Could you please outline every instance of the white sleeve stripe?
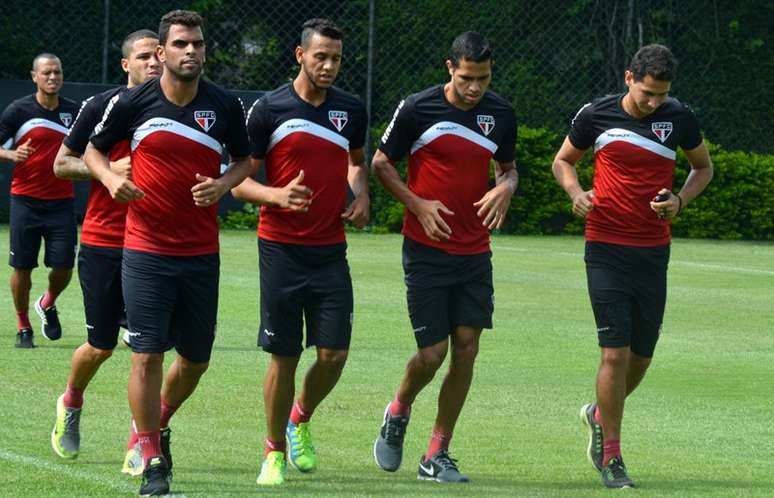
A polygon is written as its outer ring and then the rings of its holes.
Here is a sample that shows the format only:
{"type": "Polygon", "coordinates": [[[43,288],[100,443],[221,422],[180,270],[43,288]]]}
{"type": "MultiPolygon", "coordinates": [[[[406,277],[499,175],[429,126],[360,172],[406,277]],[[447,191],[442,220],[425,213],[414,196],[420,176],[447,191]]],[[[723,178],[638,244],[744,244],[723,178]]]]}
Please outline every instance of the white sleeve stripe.
{"type": "Polygon", "coordinates": [[[25,122],[17,131],[12,142],[19,145],[20,139],[34,128],[41,127],[50,129],[66,135],[68,131],[68,129],[62,125],[46,119],[40,118],[34,118],[25,122]]]}
{"type": "Polygon", "coordinates": [[[676,159],[676,151],[657,143],[634,132],[626,129],[615,128],[607,130],[597,138],[594,147],[595,153],[611,143],[618,141],[626,142],[640,147],[661,156],[672,160],[676,159]]]}
{"type": "Polygon", "coordinates": [[[162,131],[172,133],[189,139],[211,149],[217,153],[222,154],[222,146],[217,140],[204,133],[187,126],[177,121],[166,118],[157,117],[150,119],[138,127],[134,132],[131,143],[131,150],[134,151],[145,138],[154,133],[162,131]]]}
{"type": "Polygon", "coordinates": [[[7,141],[0,146],[1,147],[5,149],[11,149],[13,146],[14,142],[13,137],[9,138],[8,137],[7,141]]]}
{"type": "Polygon", "coordinates": [[[476,132],[458,123],[443,121],[435,124],[426,130],[412,145],[411,150],[411,154],[435,140],[445,135],[454,135],[474,143],[488,150],[493,154],[497,151],[498,147],[496,143],[476,132]]]}
{"type": "Polygon", "coordinates": [[[307,133],[328,141],[342,148],[347,152],[349,149],[349,140],[346,138],[316,123],[303,119],[296,118],[284,122],[271,134],[269,143],[266,154],[279,142],[291,134],[299,132],[307,133]]]}

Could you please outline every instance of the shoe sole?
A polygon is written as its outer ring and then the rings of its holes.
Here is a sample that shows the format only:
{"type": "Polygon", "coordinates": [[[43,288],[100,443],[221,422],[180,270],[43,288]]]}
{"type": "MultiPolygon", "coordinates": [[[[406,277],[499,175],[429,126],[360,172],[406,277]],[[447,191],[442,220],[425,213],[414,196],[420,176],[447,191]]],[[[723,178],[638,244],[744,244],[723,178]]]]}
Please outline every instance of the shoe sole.
{"type": "Polygon", "coordinates": [[[383,423],[380,429],[380,433],[374,443],[373,448],[373,454],[375,462],[379,468],[385,471],[390,472],[395,472],[399,469],[402,462],[402,456],[397,465],[394,469],[392,468],[387,468],[381,465],[377,456],[377,447],[379,440],[381,436],[381,428],[383,428],[387,417],[390,403],[389,403],[385,408],[383,418],[383,423]]]}
{"type": "Polygon", "coordinates": [[[427,481],[436,482],[442,484],[465,484],[470,482],[469,480],[457,481],[444,481],[438,478],[434,477],[429,477],[417,475],[417,479],[423,481],[427,481]]]}
{"type": "Polygon", "coordinates": [[[40,304],[40,299],[35,301],[34,307],[36,312],[41,320],[41,332],[44,337],[49,340],[55,341],[61,338],[61,331],[59,337],[54,338],[50,337],[46,334],[46,327],[47,321],[45,318],[45,313],[40,304]]]}
{"type": "Polygon", "coordinates": [[[586,404],[581,407],[580,414],[580,418],[583,426],[588,433],[588,443],[586,453],[586,457],[589,462],[599,473],[603,470],[597,465],[592,457],[594,431],[589,422],[586,414],[587,408],[592,404],[586,404]]]}
{"type": "MultiPolygon", "coordinates": [[[[58,447],[56,443],[56,421],[53,430],[52,428],[51,439],[51,445],[53,450],[60,458],[68,460],[72,460],[77,459],[78,453],[68,455],[68,454],[62,452],[58,447]]],[[[57,418],[58,420],[59,411],[58,407],[61,397],[57,399],[56,409],[57,413],[57,418]]]]}

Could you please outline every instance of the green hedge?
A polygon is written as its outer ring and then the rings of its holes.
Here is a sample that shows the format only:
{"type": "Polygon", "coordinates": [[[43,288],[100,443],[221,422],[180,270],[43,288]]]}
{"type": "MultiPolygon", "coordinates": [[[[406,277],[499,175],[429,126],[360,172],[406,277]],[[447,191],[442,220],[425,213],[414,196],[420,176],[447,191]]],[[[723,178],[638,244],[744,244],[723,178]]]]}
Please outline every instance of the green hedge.
{"type": "MultiPolygon", "coordinates": [[[[708,144],[715,169],[715,176],[706,191],[691,203],[673,223],[673,235],[680,237],[732,239],[774,240],[774,155],[726,151],[714,144],[708,144]]],[[[572,215],[570,200],[555,181],[551,169],[553,158],[564,137],[545,129],[522,126],[519,130],[517,150],[520,185],[511,205],[508,218],[500,232],[514,234],[583,234],[583,222],[572,215]]],[[[402,227],[403,206],[384,190],[374,175],[371,175],[371,230],[381,232],[397,232],[402,227]]],[[[237,228],[255,228],[256,209],[246,206],[243,211],[233,212],[221,221],[222,226],[237,228]]],[[[593,173],[593,156],[588,152],[578,164],[578,175],[582,185],[589,189],[593,173]]],[[[676,186],[682,185],[689,170],[685,156],[680,152],[677,159],[676,186]]],[[[372,150],[377,148],[385,124],[371,130],[372,150]]],[[[398,172],[405,178],[406,161],[397,164],[398,172]]]]}

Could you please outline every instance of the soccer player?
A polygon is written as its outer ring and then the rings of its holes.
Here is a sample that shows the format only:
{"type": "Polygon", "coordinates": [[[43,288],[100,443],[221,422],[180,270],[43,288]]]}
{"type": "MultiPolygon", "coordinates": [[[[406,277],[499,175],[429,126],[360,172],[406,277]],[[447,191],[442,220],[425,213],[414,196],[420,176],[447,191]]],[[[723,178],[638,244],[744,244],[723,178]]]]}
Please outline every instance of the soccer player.
{"type": "Polygon", "coordinates": [[[57,298],[70,282],[74,264],[77,235],[72,181],[58,179],[53,173],[53,164],[58,149],[78,110],[76,103],[59,95],[63,82],[62,63],[55,54],[43,53],[34,58],[31,75],[37,87],[36,93],[12,102],[0,116],[0,160],[15,162],[10,199],[10,252],[9,263],[13,268],[10,283],[17,319],[18,328],[15,346],[19,348],[34,348],[33,331],[28,314],[32,271],[38,264],[38,255],[42,237],[45,243],[44,264],[50,268],[48,288],[35,302],[35,310],[42,320],[42,335],[51,340],[58,340],[62,333],[55,304],[57,298]]]}
{"type": "Polygon", "coordinates": [[[260,267],[261,313],[259,343],[271,356],[264,383],[264,394],[267,434],[263,463],[256,483],[263,485],[276,485],[284,482],[287,449],[289,463],[302,472],[313,472],[318,466],[318,458],[311,440],[310,419],[314,411],[335,386],[346,362],[352,330],[353,293],[346,253],[344,221],[361,228],[368,223],[369,201],[366,163],[363,149],[367,131],[367,119],[364,105],[357,97],[332,86],[340,68],[342,56],[342,31],[327,19],[311,19],[303,23],[300,44],[294,51],[300,69],[295,79],[264,96],[255,103],[248,114],[248,131],[251,143],[253,174],[265,166],[266,185],[247,178],[234,192],[236,198],[261,205],[258,239],[260,267]],[[316,360],[306,374],[299,397],[294,401],[296,368],[303,350],[303,322],[306,326],[306,347],[316,346],[316,360]],[[354,202],[346,206],[348,184],[355,194],[354,202]]]}
{"type": "MultiPolygon", "coordinates": [[[[74,352],[65,392],[57,400],[56,421],[51,438],[52,447],[58,456],[70,460],[78,456],[80,445],[79,425],[84,391],[102,363],[110,357],[116,345],[120,324],[125,324],[125,313],[121,285],[121,265],[127,204],[115,202],[106,188],[98,181],[93,179],[81,235],[81,244],[78,258],[79,278],[83,294],[88,340],[74,352]]],[[[161,74],[161,66],[157,57],[158,35],[151,30],[140,30],[130,34],[123,40],[121,65],[127,76],[127,84],[94,96],[85,101],[73,125],[59,150],[54,165],[55,174],[61,178],[78,179],[92,179],[91,174],[81,158],[94,128],[101,120],[108,102],[115,96],[161,74]]],[[[129,140],[122,140],[110,151],[111,169],[124,176],[128,176],[130,169],[129,157],[130,151],[129,140]]],[[[136,475],[142,472],[142,459],[134,456],[139,452],[132,443],[124,466],[127,473],[136,475]]]]}
{"type": "Polygon", "coordinates": [[[206,57],[202,18],[196,12],[177,10],[165,14],[160,21],[158,55],[163,67],[163,75],[111,98],[102,121],[97,126],[84,155],[88,168],[117,201],[129,202],[122,265],[122,284],[133,353],[129,384],[129,401],[144,461],[140,495],[168,494],[172,461],[161,449],[160,428],[166,428],[173,413],[192,394],[208,365],[215,335],[218,300],[219,246],[216,215],[218,199],[245,178],[249,169],[249,149],[242,105],[236,97],[200,77],[206,57]],[[120,141],[131,138],[131,180],[110,170],[108,154],[120,141]],[[178,354],[167,374],[162,391],[163,353],[174,347],[178,354]],[[219,174],[223,143],[233,159],[225,174],[219,174]]]}
{"type": "Polygon", "coordinates": [[[573,119],[570,130],[553,163],[555,178],[572,200],[573,212],[586,220],[585,234],[586,238],[585,258],[589,296],[596,321],[601,357],[596,384],[596,402],[581,407],[580,418],[589,432],[588,459],[601,474],[603,485],[612,488],[634,487],[634,482],[628,477],[620,449],[621,426],[625,400],[641,382],[652,359],[661,330],[666,299],[668,262],[670,253],[670,221],[707,186],[713,175],[712,164],[695,116],[687,106],[668,95],[678,65],[668,47],[655,44],[643,47],[636,53],[625,73],[626,93],[603,97],[583,106],[573,119]],[[578,181],[575,166],[586,150],[594,146],[595,168],[592,188],[585,191],[578,181]],[[672,192],[677,147],[682,147],[692,170],[679,192],[672,192]]]}
{"type": "Polygon", "coordinates": [[[492,51],[488,41],[477,32],[466,32],[454,39],[446,65],[451,79],[447,83],[434,86],[401,100],[373,159],[373,168],[386,189],[405,205],[403,259],[409,314],[418,350],[410,359],[394,398],[386,407],[382,426],[374,445],[374,457],[380,468],[394,472],[402,462],[403,442],[413,402],[441,366],[450,348],[450,364],[438,398],[438,409],[427,452],[420,459],[417,478],[442,482],[468,482],[468,477],[460,473],[449,453],[449,444],[470,386],[482,328],[491,328],[494,299],[489,231],[502,225],[518,182],[514,158],[516,122],[512,106],[503,98],[488,90],[492,73],[492,51]],[[408,183],[403,182],[393,164],[408,155],[408,183]],[[496,186],[489,188],[490,162],[493,158],[495,162],[496,186]]]}

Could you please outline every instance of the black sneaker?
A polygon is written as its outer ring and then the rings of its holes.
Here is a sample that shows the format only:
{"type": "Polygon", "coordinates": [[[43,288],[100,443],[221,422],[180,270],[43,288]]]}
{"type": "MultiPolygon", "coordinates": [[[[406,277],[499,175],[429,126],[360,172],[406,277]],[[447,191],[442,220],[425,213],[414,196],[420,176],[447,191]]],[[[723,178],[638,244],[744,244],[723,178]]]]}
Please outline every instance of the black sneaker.
{"type": "Polygon", "coordinates": [[[603,434],[601,426],[596,420],[594,415],[597,407],[597,403],[590,403],[585,405],[581,408],[580,415],[581,420],[589,435],[589,439],[587,449],[587,458],[597,471],[601,472],[603,467],[603,434]]]}
{"type": "Polygon", "coordinates": [[[423,456],[420,460],[417,479],[424,480],[430,480],[443,483],[468,483],[470,478],[460,473],[456,465],[456,460],[450,457],[447,450],[443,449],[434,454],[430,459],[425,460],[423,456]]]}
{"type": "Polygon", "coordinates": [[[143,472],[141,485],[139,491],[140,496],[157,496],[169,494],[169,469],[163,457],[152,457],[149,461],[143,472]]]}
{"type": "Polygon", "coordinates": [[[171,478],[173,464],[172,459],[170,447],[171,437],[171,429],[168,427],[160,429],[160,442],[162,453],[167,463],[167,465],[171,478]]]}
{"type": "Polygon", "coordinates": [[[626,468],[622,459],[614,457],[609,460],[608,463],[601,472],[601,478],[604,485],[609,488],[635,488],[635,483],[627,476],[626,468]]]}
{"type": "Polygon", "coordinates": [[[395,472],[401,466],[403,451],[403,445],[406,429],[409,422],[409,416],[392,416],[389,412],[389,402],[384,413],[384,420],[377,438],[374,444],[374,457],[378,466],[384,470],[391,472],[395,472]]]}
{"type": "Polygon", "coordinates": [[[16,337],[15,347],[18,348],[30,349],[35,347],[33,340],[33,330],[30,328],[23,328],[17,332],[16,337]]]}
{"type": "Polygon", "coordinates": [[[35,310],[42,322],[42,334],[48,339],[54,341],[60,339],[62,335],[61,325],[59,321],[56,306],[53,305],[45,309],[42,308],[41,303],[43,296],[42,294],[35,302],[35,310]]]}

